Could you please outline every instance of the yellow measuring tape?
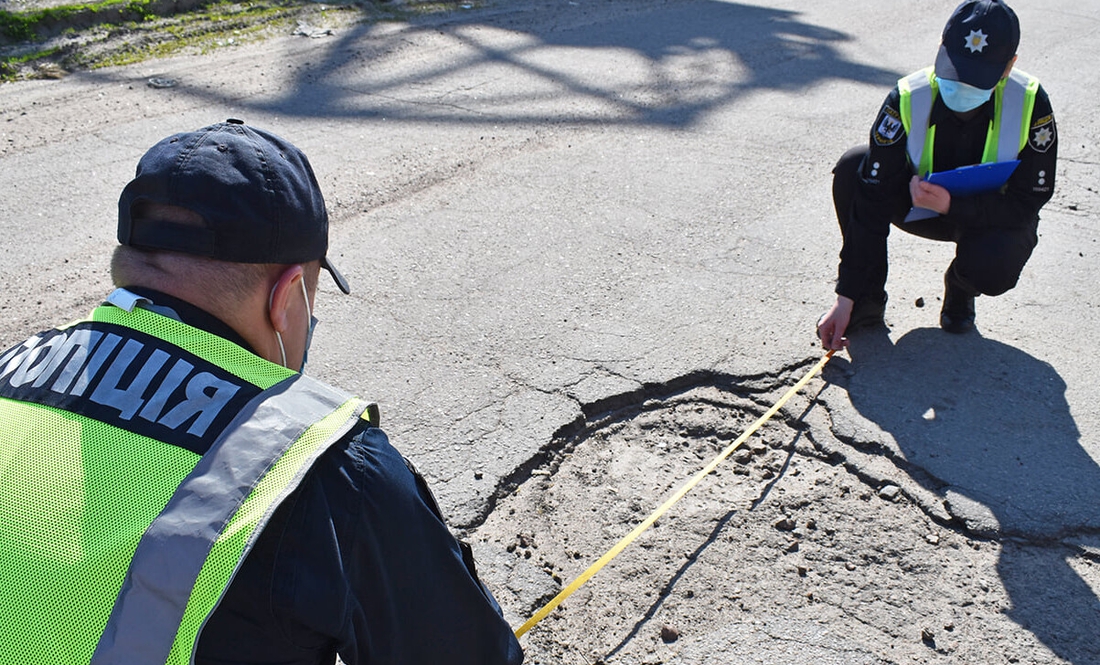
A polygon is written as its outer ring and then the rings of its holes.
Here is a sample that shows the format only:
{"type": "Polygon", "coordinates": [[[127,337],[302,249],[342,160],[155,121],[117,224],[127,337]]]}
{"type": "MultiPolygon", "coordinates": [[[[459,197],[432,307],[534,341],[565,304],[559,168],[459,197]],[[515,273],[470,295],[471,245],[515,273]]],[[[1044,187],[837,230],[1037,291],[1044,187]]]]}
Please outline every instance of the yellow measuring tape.
{"type": "Polygon", "coordinates": [[[521,637],[585,583],[623,550],[693,488],[731,454],[761,426],[771,418],[782,406],[817,374],[834,354],[834,350],[829,350],[806,375],[794,385],[763,415],[758,420],[665,502],[558,594],[515,631],[516,637],[521,637]]]}

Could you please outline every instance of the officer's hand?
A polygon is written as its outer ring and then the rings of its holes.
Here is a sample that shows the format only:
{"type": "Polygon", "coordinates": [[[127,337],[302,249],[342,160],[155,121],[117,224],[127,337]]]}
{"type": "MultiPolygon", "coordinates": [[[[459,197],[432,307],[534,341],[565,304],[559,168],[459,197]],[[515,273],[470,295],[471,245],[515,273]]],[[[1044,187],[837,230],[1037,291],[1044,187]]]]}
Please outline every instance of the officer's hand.
{"type": "Polygon", "coordinates": [[[934,211],[942,215],[948,213],[951,203],[951,196],[947,189],[923,180],[918,176],[914,175],[910,182],[910,190],[913,206],[923,208],[934,211]]]}
{"type": "Polygon", "coordinates": [[[853,300],[844,296],[838,296],[833,306],[819,320],[817,324],[817,333],[824,349],[840,350],[848,346],[848,340],[844,335],[850,320],[854,304],[853,300]]]}

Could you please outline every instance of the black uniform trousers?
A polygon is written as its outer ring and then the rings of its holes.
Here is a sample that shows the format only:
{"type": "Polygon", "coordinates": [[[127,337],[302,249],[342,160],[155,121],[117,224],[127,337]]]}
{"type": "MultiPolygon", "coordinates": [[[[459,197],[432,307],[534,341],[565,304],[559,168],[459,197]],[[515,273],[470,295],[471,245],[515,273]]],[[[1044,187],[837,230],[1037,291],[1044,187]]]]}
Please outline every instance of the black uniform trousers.
{"type": "MultiPolygon", "coordinates": [[[[1034,223],[1023,228],[965,228],[943,217],[906,222],[900,217],[891,220],[892,225],[906,232],[932,240],[955,242],[956,255],[947,272],[947,278],[973,295],[984,294],[992,296],[1001,295],[1014,287],[1037,242],[1037,217],[1034,223]]],[[[842,235],[850,219],[862,162],[870,150],[865,144],[851,149],[842,156],[833,170],[833,200],[842,235]]],[[[886,265],[881,265],[881,275],[872,276],[877,291],[883,289],[886,281],[886,265]]]]}

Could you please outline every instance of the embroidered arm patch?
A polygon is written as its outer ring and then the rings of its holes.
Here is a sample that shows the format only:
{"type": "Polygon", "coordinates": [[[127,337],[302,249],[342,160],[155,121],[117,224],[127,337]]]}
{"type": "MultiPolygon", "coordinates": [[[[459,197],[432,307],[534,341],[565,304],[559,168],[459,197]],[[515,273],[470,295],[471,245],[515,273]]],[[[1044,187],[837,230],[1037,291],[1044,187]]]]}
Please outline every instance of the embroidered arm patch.
{"type": "Polygon", "coordinates": [[[876,121],[872,136],[875,143],[880,146],[888,146],[897,143],[903,135],[903,126],[899,112],[888,105],[884,105],[876,121]]]}
{"type": "Polygon", "coordinates": [[[1028,144],[1035,151],[1039,153],[1046,153],[1056,140],[1056,129],[1053,115],[1048,115],[1033,122],[1029,132],[1028,144]]]}

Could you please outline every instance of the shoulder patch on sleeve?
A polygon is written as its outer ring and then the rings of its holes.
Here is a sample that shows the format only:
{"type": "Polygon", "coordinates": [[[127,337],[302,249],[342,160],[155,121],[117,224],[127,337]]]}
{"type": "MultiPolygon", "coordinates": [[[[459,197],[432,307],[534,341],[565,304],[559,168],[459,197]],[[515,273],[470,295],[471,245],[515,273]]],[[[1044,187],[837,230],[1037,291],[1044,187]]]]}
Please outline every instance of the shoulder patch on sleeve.
{"type": "Polygon", "coordinates": [[[875,143],[880,146],[888,146],[897,143],[903,135],[903,126],[899,112],[888,105],[884,105],[875,124],[875,128],[872,132],[872,136],[875,143]]]}
{"type": "Polygon", "coordinates": [[[1034,121],[1029,131],[1028,145],[1035,151],[1039,153],[1046,153],[1056,141],[1056,129],[1053,115],[1048,115],[1035,121],[1034,121]]]}

